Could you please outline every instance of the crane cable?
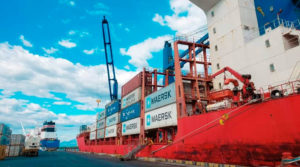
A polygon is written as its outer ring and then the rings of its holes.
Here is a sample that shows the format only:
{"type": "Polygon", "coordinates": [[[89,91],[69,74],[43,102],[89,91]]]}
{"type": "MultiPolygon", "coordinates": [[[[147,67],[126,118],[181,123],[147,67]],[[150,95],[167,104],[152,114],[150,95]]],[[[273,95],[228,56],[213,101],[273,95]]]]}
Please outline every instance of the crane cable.
{"type": "Polygon", "coordinates": [[[211,124],[217,122],[221,119],[223,119],[224,115],[226,114],[227,116],[232,113],[247,105],[254,103],[255,103],[261,99],[257,99],[255,100],[251,100],[251,101],[240,106],[233,110],[229,111],[229,112],[224,114],[220,117],[219,117],[216,119],[196,129],[183,136],[177,140],[156,150],[151,152],[151,154],[153,154],[170,146],[179,142],[192,135],[197,131],[205,127],[206,127],[211,124]]]}

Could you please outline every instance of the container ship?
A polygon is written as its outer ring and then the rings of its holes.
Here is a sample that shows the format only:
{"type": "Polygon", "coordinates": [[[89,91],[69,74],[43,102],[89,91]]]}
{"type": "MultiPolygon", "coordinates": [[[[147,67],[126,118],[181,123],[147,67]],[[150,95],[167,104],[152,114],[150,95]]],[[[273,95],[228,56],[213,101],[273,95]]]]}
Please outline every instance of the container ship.
{"type": "Polygon", "coordinates": [[[200,37],[188,36],[180,36],[173,40],[173,44],[167,41],[163,51],[163,70],[150,70],[144,69],[122,86],[121,99],[117,98],[117,82],[114,71],[108,71],[114,66],[113,59],[107,60],[108,55],[112,58],[110,38],[105,39],[105,33],[109,32],[108,23],[105,17],[102,23],[106,58],[107,62],[111,102],[105,106],[105,110],[97,112],[97,118],[94,124],[89,127],[83,126],[77,137],[78,146],[80,151],[123,155],[125,159],[134,157],[149,157],[180,160],[251,166],[275,166],[280,165],[285,157],[300,157],[300,56],[299,38],[300,32],[300,0],[190,0],[193,4],[205,11],[207,18],[207,32],[200,37]],[[184,47],[188,50],[179,49],[184,47]]]}
{"type": "Polygon", "coordinates": [[[41,128],[40,137],[40,146],[41,150],[46,151],[56,151],[59,147],[60,141],[57,137],[55,125],[55,122],[51,121],[46,121],[43,123],[43,127],[41,128]]]}

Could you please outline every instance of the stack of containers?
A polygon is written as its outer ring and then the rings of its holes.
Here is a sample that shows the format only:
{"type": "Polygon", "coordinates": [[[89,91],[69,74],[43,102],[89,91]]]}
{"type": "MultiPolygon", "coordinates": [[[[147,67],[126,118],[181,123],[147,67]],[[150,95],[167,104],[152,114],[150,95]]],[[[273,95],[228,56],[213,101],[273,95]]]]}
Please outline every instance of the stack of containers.
{"type": "Polygon", "coordinates": [[[141,104],[140,100],[141,100],[142,87],[141,89],[142,83],[142,73],[139,73],[124,85],[122,86],[122,90],[121,111],[121,115],[120,120],[122,123],[122,136],[138,134],[140,133],[140,120],[141,104]]]}
{"type": "Polygon", "coordinates": [[[1,160],[5,158],[6,150],[8,146],[7,146],[9,143],[12,131],[11,130],[9,127],[2,123],[0,123],[0,160],[1,160]]]}
{"type": "Polygon", "coordinates": [[[94,124],[90,125],[89,130],[90,128],[90,140],[95,140],[96,138],[96,123],[92,123],[94,124]]]}
{"type": "Polygon", "coordinates": [[[176,126],[177,124],[177,113],[176,100],[175,83],[173,83],[169,85],[147,96],[146,95],[145,102],[145,130],[172,126],[176,126]]]}
{"type": "Polygon", "coordinates": [[[9,127],[2,123],[0,123],[0,145],[8,145],[9,143],[12,131],[11,130],[9,127]]]}
{"type": "Polygon", "coordinates": [[[97,127],[96,139],[102,139],[104,138],[105,130],[105,124],[106,110],[105,110],[98,112],[97,115],[96,119],[97,125],[96,129],[97,127]]]}
{"type": "Polygon", "coordinates": [[[21,134],[12,134],[10,140],[10,144],[8,148],[7,146],[6,152],[7,156],[12,157],[18,156],[22,155],[22,154],[24,147],[25,140],[25,136],[21,134]]]}
{"type": "Polygon", "coordinates": [[[105,138],[117,137],[117,125],[120,121],[120,100],[113,100],[113,101],[106,105],[105,107],[106,113],[105,126],[105,138]]]}

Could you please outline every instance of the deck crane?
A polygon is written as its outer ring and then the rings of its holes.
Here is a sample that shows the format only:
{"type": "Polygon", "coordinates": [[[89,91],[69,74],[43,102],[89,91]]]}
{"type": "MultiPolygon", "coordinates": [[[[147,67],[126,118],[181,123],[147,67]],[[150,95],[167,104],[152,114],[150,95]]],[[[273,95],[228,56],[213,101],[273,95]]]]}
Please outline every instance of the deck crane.
{"type": "Polygon", "coordinates": [[[102,26],[103,38],[105,53],[107,70],[108,80],[110,96],[111,101],[118,99],[118,83],[116,78],[114,65],[112,47],[108,21],[106,19],[104,15],[102,22],[102,26]]]}
{"type": "Polygon", "coordinates": [[[244,75],[239,74],[239,73],[232,69],[228,67],[224,67],[224,68],[217,72],[212,75],[211,76],[212,79],[221,74],[227,71],[231,73],[236,79],[229,78],[227,79],[223,78],[225,79],[224,84],[227,85],[231,82],[234,86],[233,92],[234,96],[234,100],[235,102],[239,102],[240,91],[242,94],[242,97],[244,101],[245,102],[254,97],[255,94],[254,91],[255,90],[254,83],[250,81],[251,79],[251,75],[248,74],[244,75]],[[243,85],[242,89],[240,90],[238,88],[239,85],[237,80],[239,80],[243,85]]]}

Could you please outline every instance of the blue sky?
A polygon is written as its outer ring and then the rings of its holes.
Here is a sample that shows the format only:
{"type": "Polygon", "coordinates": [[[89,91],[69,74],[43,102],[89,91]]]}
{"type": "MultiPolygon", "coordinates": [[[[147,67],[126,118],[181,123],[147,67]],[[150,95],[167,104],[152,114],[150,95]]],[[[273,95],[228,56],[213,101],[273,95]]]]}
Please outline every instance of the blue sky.
{"type": "Polygon", "coordinates": [[[110,25],[114,57],[118,80],[121,85],[144,67],[162,68],[162,52],[164,41],[169,40],[175,35],[188,33],[206,24],[205,15],[201,10],[186,0],[177,0],[165,1],[157,0],[149,1],[143,0],[139,1],[133,0],[104,0],[100,1],[92,0],[87,1],[81,0],[13,0],[0,2],[0,90],[0,121],[9,124],[12,128],[14,133],[21,133],[19,121],[22,121],[26,129],[30,129],[40,125],[45,120],[55,120],[58,125],[58,135],[63,140],[70,140],[76,137],[79,125],[94,122],[96,111],[101,110],[108,101],[108,94],[106,70],[103,46],[101,23],[104,14],[108,20],[110,25]],[[98,109],[96,101],[99,97],[102,101],[98,109]]]}

